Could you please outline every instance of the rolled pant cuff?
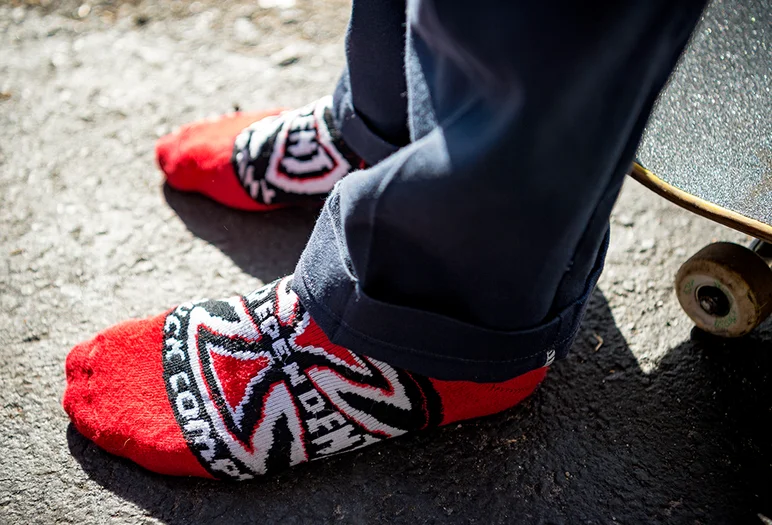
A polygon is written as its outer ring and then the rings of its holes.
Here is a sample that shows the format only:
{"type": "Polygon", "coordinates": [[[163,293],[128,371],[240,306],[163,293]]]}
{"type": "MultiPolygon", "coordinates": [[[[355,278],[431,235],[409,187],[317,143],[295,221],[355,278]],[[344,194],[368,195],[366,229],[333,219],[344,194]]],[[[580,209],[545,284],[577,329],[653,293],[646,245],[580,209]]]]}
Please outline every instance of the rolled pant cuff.
{"type": "Polygon", "coordinates": [[[346,73],[340,79],[333,95],[333,112],[335,123],[346,145],[361,157],[370,166],[374,165],[397,151],[399,147],[385,140],[372,130],[361,116],[357,114],[353,104],[348,77],[346,73]]]}
{"type": "Polygon", "coordinates": [[[299,262],[294,275],[293,288],[311,316],[332,342],[356,352],[423,375],[442,380],[467,380],[479,382],[503,381],[551,363],[566,356],[578,331],[589,298],[601,272],[608,241],[607,234],[581,297],[545,322],[527,329],[512,331],[491,330],[433,313],[381,302],[365,294],[351,271],[333,215],[338,195],[334,191],[323,210],[311,239],[299,262]]]}

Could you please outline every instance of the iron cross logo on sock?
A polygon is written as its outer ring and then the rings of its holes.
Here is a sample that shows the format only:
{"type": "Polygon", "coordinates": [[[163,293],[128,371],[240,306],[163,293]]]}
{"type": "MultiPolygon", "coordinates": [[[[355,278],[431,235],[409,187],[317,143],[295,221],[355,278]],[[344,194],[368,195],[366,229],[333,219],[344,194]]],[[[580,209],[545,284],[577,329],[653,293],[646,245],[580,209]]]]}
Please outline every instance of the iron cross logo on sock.
{"type": "Polygon", "coordinates": [[[234,144],[232,163],[242,185],[252,199],[265,204],[277,204],[297,200],[298,196],[325,195],[330,192],[334,184],[359,164],[352,153],[345,148],[333,128],[331,113],[332,97],[327,96],[307,106],[272,117],[262,119],[243,130],[237,137],[234,144]]]}
{"type": "Polygon", "coordinates": [[[385,363],[355,354],[344,348],[331,344],[301,305],[296,294],[290,290],[291,276],[244,296],[222,301],[203,301],[181,305],[167,315],[165,320],[163,358],[166,389],[176,418],[190,449],[214,477],[234,479],[245,479],[286,468],[299,463],[358,448],[411,431],[439,424],[441,416],[440,400],[429,380],[392,367],[385,363]]]}

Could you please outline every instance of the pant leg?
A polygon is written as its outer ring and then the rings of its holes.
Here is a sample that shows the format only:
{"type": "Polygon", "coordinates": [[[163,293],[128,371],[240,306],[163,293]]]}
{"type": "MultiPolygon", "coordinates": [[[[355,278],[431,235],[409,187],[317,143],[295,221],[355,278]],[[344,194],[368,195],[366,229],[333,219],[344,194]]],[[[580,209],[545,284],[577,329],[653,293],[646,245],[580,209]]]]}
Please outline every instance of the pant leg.
{"type": "Polygon", "coordinates": [[[345,43],[347,65],[339,81],[334,95],[333,110],[338,128],[347,144],[370,164],[375,164],[409,142],[407,111],[407,89],[404,71],[406,12],[405,0],[354,0],[345,43]]]}
{"type": "Polygon", "coordinates": [[[591,2],[579,5],[569,1],[504,3],[479,0],[472,11],[460,3],[418,0],[409,2],[409,47],[406,60],[411,128],[416,141],[372,168],[346,177],[331,193],[296,270],[293,286],[306,307],[332,341],[369,356],[436,378],[493,381],[510,378],[565,356],[578,329],[585,304],[601,270],[607,240],[609,215],[655,100],[677,60],[703,8],[704,1],[591,2]]]}

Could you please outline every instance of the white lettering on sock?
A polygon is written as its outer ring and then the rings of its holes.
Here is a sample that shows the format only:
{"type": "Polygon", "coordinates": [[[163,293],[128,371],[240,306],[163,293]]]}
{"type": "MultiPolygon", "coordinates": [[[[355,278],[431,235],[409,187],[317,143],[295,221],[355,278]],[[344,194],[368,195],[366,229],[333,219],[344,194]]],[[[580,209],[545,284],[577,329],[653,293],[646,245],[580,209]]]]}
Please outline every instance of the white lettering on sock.
{"type": "Polygon", "coordinates": [[[219,459],[210,463],[210,469],[223,472],[232,477],[242,480],[252,479],[254,477],[245,473],[241,473],[232,461],[228,459],[219,459]]]}
{"type": "Polygon", "coordinates": [[[283,339],[278,339],[273,343],[272,347],[274,351],[276,356],[282,359],[286,359],[290,354],[290,350],[285,340],[283,339]]]}
{"type": "Polygon", "coordinates": [[[278,322],[276,318],[271,316],[266,319],[260,324],[260,329],[261,333],[269,335],[273,339],[279,338],[279,326],[278,322]]]}
{"type": "Polygon", "coordinates": [[[346,424],[338,429],[313,440],[312,443],[318,445],[329,443],[329,445],[318,452],[321,455],[327,455],[341,451],[357,445],[361,440],[363,436],[360,434],[351,435],[353,428],[351,424],[346,424]]]}
{"type": "Polygon", "coordinates": [[[198,402],[191,392],[186,391],[177,395],[175,402],[179,413],[186,419],[191,419],[199,415],[199,407],[198,402]]]}
{"type": "Polygon", "coordinates": [[[339,413],[335,412],[321,418],[316,419],[312,419],[307,422],[309,431],[313,433],[317,432],[320,428],[324,428],[330,431],[335,430],[333,424],[337,422],[337,426],[343,426],[346,422],[344,418],[339,413]]]}
{"type": "Polygon", "coordinates": [[[273,301],[268,300],[255,309],[255,315],[258,319],[262,319],[270,315],[273,309],[273,301]]]}
{"type": "Polygon", "coordinates": [[[245,296],[248,303],[252,304],[257,303],[265,299],[272,291],[270,287],[266,286],[256,290],[245,296]]]}
{"type": "Polygon", "coordinates": [[[180,372],[171,376],[170,376],[168,381],[170,386],[174,389],[175,392],[180,392],[180,388],[179,383],[181,379],[184,383],[185,387],[190,387],[190,382],[187,373],[183,372],[180,372]]]}
{"type": "Polygon", "coordinates": [[[181,323],[179,319],[173,315],[168,315],[165,321],[164,328],[165,331],[171,331],[171,326],[174,326],[173,334],[175,337],[179,337],[179,331],[181,327],[181,323]]]}
{"type": "Polygon", "coordinates": [[[313,414],[318,412],[324,409],[324,401],[320,394],[315,390],[311,390],[302,394],[298,398],[302,403],[304,408],[309,412],[313,414]]]}
{"type": "Polygon", "coordinates": [[[306,381],[306,378],[299,373],[298,363],[294,362],[289,365],[283,367],[283,371],[290,377],[290,382],[292,386],[297,386],[302,383],[306,381]]]}
{"type": "Polygon", "coordinates": [[[216,444],[211,435],[211,427],[206,421],[199,419],[189,421],[184,426],[185,431],[190,433],[190,437],[199,448],[199,452],[206,461],[210,461],[214,458],[216,444]]]}
{"type": "Polygon", "coordinates": [[[172,360],[172,358],[176,356],[179,360],[185,360],[187,356],[181,348],[182,346],[182,342],[176,339],[170,338],[165,341],[168,350],[164,354],[164,358],[168,361],[172,360]]]}

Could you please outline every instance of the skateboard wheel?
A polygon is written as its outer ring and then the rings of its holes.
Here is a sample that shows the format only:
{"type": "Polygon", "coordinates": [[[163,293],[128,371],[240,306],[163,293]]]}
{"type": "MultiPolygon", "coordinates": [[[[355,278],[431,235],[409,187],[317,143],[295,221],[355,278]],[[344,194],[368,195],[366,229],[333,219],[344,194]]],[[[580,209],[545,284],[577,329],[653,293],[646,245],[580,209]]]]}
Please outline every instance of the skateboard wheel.
{"type": "Polygon", "coordinates": [[[772,272],[763,259],[746,247],[732,243],[720,242],[706,246],[683,264],[677,273],[675,285],[678,299],[683,309],[700,329],[715,335],[726,337],[737,337],[747,334],[767,318],[772,311],[772,272]]]}

